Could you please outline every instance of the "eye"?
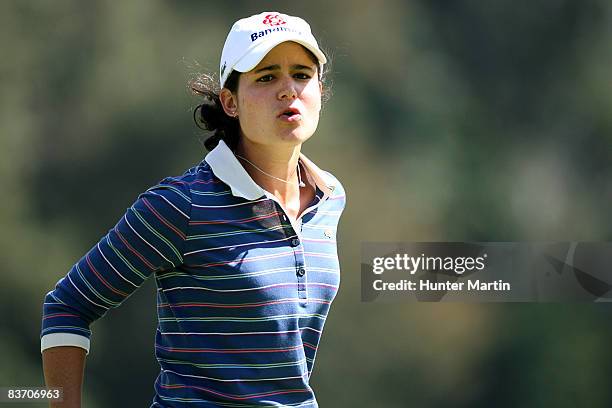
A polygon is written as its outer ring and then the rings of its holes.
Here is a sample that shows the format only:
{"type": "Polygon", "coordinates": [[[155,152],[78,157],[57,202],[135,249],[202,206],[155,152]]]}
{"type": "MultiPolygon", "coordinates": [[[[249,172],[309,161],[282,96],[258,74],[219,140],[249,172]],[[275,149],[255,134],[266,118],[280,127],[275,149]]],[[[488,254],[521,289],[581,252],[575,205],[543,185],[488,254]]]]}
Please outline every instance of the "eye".
{"type": "Polygon", "coordinates": [[[297,79],[304,80],[308,80],[312,77],[309,74],[305,73],[297,73],[293,76],[297,79]]]}
{"type": "Polygon", "coordinates": [[[268,82],[275,78],[274,77],[274,76],[270,74],[267,74],[257,79],[257,82],[268,82]]]}

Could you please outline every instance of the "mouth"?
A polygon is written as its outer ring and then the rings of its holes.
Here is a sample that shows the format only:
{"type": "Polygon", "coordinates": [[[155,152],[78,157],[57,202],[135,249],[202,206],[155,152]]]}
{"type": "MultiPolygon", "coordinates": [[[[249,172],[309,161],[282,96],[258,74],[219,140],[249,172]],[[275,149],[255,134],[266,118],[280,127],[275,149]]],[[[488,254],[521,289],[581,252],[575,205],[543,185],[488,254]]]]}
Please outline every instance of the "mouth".
{"type": "Polygon", "coordinates": [[[280,118],[284,120],[290,121],[294,121],[302,119],[301,118],[301,114],[298,108],[288,108],[284,110],[277,116],[280,118]]]}

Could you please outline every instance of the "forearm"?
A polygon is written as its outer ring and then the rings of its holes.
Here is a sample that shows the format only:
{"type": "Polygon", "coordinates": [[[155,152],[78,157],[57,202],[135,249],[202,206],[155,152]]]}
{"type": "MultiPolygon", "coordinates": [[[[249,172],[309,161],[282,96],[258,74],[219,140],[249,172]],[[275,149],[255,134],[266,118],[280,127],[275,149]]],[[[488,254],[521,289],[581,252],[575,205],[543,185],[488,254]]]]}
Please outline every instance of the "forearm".
{"type": "Polygon", "coordinates": [[[63,390],[63,402],[51,402],[50,408],[81,408],[81,392],[82,386],[86,352],[83,348],[67,346],[47,348],[42,352],[43,366],[45,381],[47,387],[61,387],[63,390]]]}

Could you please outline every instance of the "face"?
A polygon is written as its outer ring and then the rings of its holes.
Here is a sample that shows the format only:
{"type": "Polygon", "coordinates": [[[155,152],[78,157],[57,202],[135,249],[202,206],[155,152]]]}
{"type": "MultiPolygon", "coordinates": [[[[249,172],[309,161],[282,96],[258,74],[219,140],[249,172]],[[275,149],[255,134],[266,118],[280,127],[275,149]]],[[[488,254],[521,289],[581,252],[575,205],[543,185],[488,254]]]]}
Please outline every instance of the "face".
{"type": "Polygon", "coordinates": [[[227,89],[222,90],[221,99],[227,114],[237,113],[241,130],[241,136],[251,143],[270,146],[290,145],[299,145],[308,139],[317,128],[321,106],[321,85],[318,79],[318,65],[301,45],[293,42],[284,42],[272,49],[254,69],[240,76],[237,93],[232,95],[227,89]]]}

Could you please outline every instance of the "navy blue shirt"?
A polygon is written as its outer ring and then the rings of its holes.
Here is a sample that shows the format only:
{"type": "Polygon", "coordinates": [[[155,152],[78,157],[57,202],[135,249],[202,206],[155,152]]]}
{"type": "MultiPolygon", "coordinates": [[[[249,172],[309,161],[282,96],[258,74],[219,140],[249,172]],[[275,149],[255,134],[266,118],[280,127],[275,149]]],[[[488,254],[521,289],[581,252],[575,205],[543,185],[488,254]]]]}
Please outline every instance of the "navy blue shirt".
{"type": "Polygon", "coordinates": [[[89,349],[90,324],[123,301],[153,273],[156,279],[158,324],[155,348],[161,371],[155,383],[155,395],[152,407],[249,407],[254,406],[317,407],[309,380],[326,317],[339,286],[339,267],[336,245],[337,224],[346,202],[342,184],[302,155],[300,159],[316,184],[316,193],[312,202],[297,220],[291,220],[275,197],[256,184],[222,141],[204,160],[181,176],[167,178],[141,195],[120,221],[82,258],[45,298],[41,348],[71,345],[89,349]]]}

